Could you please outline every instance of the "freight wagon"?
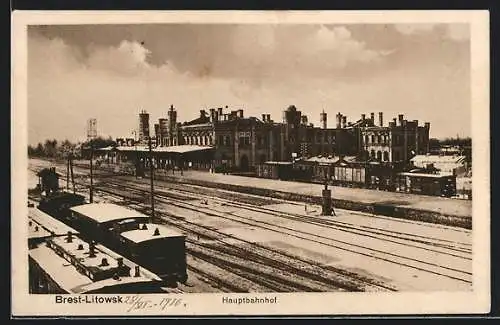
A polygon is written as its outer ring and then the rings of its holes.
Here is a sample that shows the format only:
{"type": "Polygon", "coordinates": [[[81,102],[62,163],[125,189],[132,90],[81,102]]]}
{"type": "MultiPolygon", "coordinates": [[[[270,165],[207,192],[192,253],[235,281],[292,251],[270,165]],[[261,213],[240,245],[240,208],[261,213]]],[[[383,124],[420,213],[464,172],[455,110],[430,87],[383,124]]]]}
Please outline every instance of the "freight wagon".
{"type": "Polygon", "coordinates": [[[405,192],[427,195],[451,197],[456,195],[456,176],[452,175],[443,175],[419,173],[402,172],[397,174],[396,186],[398,191],[405,192]]]}

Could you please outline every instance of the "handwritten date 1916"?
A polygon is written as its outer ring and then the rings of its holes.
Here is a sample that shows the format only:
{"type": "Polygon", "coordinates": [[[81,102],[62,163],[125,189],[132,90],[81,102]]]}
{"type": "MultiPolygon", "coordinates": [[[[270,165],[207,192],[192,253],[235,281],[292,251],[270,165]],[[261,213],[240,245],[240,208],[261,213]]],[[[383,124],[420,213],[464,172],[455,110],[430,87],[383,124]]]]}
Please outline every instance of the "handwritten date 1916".
{"type": "Polygon", "coordinates": [[[158,311],[165,311],[172,308],[181,307],[186,307],[186,303],[180,298],[162,297],[151,297],[145,296],[136,295],[132,296],[125,296],[124,302],[128,307],[127,312],[142,310],[150,310],[155,309],[158,311]]]}

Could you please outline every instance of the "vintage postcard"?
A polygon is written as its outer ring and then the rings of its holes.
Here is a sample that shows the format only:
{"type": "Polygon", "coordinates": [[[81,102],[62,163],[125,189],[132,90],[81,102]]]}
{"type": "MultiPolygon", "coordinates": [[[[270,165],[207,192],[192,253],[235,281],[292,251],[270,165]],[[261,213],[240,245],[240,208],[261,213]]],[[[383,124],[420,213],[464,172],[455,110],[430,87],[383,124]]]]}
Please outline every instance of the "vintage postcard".
{"type": "Polygon", "coordinates": [[[129,316],[460,314],[485,313],[490,311],[489,44],[489,16],[487,11],[422,11],[144,12],[13,12],[12,39],[12,316],[129,316]]]}

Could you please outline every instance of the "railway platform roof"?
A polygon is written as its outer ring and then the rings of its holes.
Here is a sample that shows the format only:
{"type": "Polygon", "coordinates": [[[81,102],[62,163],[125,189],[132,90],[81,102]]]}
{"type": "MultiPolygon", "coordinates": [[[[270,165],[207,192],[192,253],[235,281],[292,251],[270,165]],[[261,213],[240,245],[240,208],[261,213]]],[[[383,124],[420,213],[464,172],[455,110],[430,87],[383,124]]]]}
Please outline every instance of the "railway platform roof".
{"type": "Polygon", "coordinates": [[[150,224],[145,224],[147,229],[142,229],[142,224],[139,229],[132,230],[121,233],[122,236],[135,243],[141,243],[153,240],[166,238],[185,237],[180,233],[175,231],[163,225],[159,224],[152,224],[148,223],[150,224]]]}
{"type": "Polygon", "coordinates": [[[149,218],[148,216],[137,211],[121,206],[113,204],[107,203],[93,203],[91,204],[86,204],[72,207],[71,210],[87,217],[99,223],[103,223],[125,219],[134,218],[149,218]]]}

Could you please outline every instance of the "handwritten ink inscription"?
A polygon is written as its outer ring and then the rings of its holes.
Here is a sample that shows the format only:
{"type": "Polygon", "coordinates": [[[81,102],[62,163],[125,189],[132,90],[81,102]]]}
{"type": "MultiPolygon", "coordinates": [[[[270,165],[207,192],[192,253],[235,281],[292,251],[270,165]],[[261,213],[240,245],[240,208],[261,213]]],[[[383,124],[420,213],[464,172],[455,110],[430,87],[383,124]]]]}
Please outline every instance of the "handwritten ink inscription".
{"type": "Polygon", "coordinates": [[[157,298],[144,296],[135,295],[133,296],[125,296],[124,302],[128,307],[126,312],[131,312],[143,310],[151,310],[155,309],[160,312],[167,311],[173,309],[187,306],[186,302],[183,301],[182,298],[160,297],[157,298]]]}

